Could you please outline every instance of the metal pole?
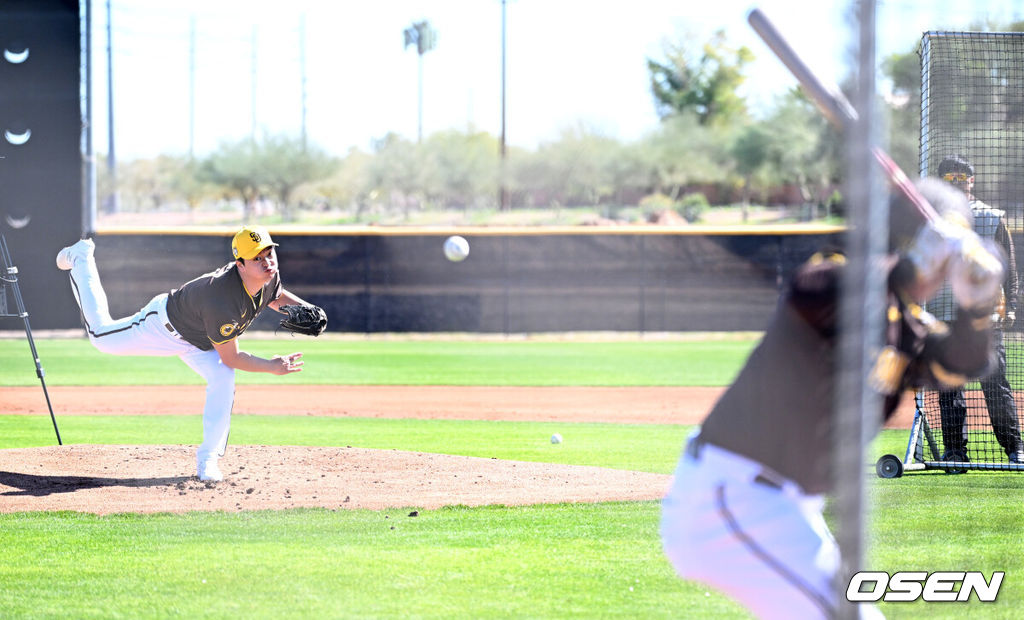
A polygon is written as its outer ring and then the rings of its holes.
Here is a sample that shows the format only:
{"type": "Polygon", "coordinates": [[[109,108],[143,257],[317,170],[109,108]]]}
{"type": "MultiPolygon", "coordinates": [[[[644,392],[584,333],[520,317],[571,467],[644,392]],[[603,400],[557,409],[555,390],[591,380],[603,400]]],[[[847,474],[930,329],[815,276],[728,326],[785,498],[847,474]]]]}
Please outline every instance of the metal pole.
{"type": "Polygon", "coordinates": [[[500,141],[500,160],[499,181],[500,185],[499,200],[500,211],[507,211],[509,207],[508,203],[507,180],[507,157],[506,134],[506,110],[507,100],[506,77],[506,37],[507,23],[506,14],[507,0],[502,0],[501,5],[501,118],[500,141]]]}
{"type": "Polygon", "coordinates": [[[864,536],[867,520],[864,485],[866,447],[877,430],[881,409],[880,397],[867,384],[874,353],[881,347],[885,298],[879,259],[887,250],[888,222],[883,181],[874,162],[872,148],[877,142],[879,130],[875,108],[875,0],[858,0],[856,13],[859,26],[857,55],[858,65],[854,103],[860,118],[847,134],[848,159],[847,190],[851,206],[848,234],[848,267],[841,303],[840,364],[836,397],[835,464],[837,532],[836,537],[841,553],[841,562],[836,585],[839,601],[837,617],[852,620],[859,616],[857,607],[846,600],[846,589],[853,574],[862,569],[864,560],[864,536]]]}
{"type": "Polygon", "coordinates": [[[107,0],[106,6],[107,28],[107,87],[108,109],[108,147],[107,162],[111,185],[111,193],[108,199],[107,212],[112,214],[119,212],[119,198],[116,165],[116,155],[114,121],[114,102],[112,56],[112,37],[111,0],[107,0]]]}
{"type": "Polygon", "coordinates": [[[95,154],[93,142],[92,111],[93,98],[92,93],[92,23],[91,0],[84,0],[81,68],[84,91],[82,116],[83,138],[82,148],[83,162],[82,178],[81,233],[84,238],[95,233],[96,209],[96,177],[95,154]]]}
{"type": "Polygon", "coordinates": [[[302,149],[304,153],[307,151],[308,145],[307,122],[307,72],[306,49],[306,15],[302,13],[300,23],[300,54],[301,76],[301,133],[302,149]]]}
{"type": "Polygon", "coordinates": [[[189,62],[189,160],[193,160],[195,151],[195,107],[196,89],[195,85],[196,63],[196,19],[194,15],[190,19],[190,37],[189,62]]]}
{"type": "Polygon", "coordinates": [[[251,140],[254,146],[256,142],[257,122],[257,44],[258,30],[256,25],[253,25],[251,39],[251,140]]]}

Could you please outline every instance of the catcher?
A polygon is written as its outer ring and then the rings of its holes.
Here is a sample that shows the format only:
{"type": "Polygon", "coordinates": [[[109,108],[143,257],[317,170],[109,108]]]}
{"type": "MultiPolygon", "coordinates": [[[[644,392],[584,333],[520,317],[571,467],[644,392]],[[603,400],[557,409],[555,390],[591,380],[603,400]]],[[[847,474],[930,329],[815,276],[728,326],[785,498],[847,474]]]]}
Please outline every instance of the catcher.
{"type": "Polygon", "coordinates": [[[295,332],[316,336],[324,331],[327,319],[323,310],[306,302],[282,287],[274,241],[265,229],[244,227],[234,235],[231,245],[234,260],[167,293],[159,294],[134,315],[116,320],[112,320],[94,257],[95,243],[90,239],[84,239],[60,251],[55,259],[59,268],[70,272],[70,280],[90,342],[101,352],[119,355],[177,356],[207,381],[203,421],[203,440],[196,453],[197,475],[201,481],[219,481],[224,479],[217,462],[226,449],[235,389],[235,370],[283,375],[303,370],[302,352],[264,358],[242,351],[237,339],[266,307],[288,315],[281,322],[281,327],[295,332]]]}

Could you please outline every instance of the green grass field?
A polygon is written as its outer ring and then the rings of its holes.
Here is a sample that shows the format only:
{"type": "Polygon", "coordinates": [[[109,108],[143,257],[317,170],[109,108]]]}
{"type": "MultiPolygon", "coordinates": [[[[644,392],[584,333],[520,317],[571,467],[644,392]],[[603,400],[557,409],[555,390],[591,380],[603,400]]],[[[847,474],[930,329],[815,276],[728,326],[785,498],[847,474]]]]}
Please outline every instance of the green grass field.
{"type": "MultiPolygon", "coordinates": [[[[601,342],[426,340],[422,341],[299,339],[286,336],[244,341],[244,349],[265,356],[303,351],[307,369],[288,378],[291,383],[365,385],[571,385],[599,386],[658,385],[717,386],[728,384],[757,340],[752,335],[737,337],[716,337],[687,341],[615,341],[601,342]]],[[[201,383],[200,377],[174,358],[109,356],[97,353],[85,339],[69,340],[45,340],[36,342],[48,385],[172,385],[201,383]]],[[[23,340],[0,340],[0,386],[31,385],[38,383],[29,345],[23,340]]],[[[238,384],[266,383],[266,374],[237,373],[238,384]]]]}
{"type": "MultiPolygon", "coordinates": [[[[280,511],[98,516],[70,512],[0,514],[0,618],[334,617],[493,618],[744,618],[742,610],[720,595],[676,578],[659,547],[657,501],[521,507],[446,508],[408,517],[408,509],[378,511],[305,509],[280,511]]],[[[506,385],[726,385],[754,343],[748,338],[647,342],[301,341],[310,369],[299,375],[307,383],[506,385]]],[[[1006,570],[998,603],[882,604],[889,618],[1017,618],[1023,598],[1024,477],[1018,475],[914,473],[895,480],[877,479],[869,468],[882,453],[904,454],[907,432],[886,430],[874,442],[865,470],[871,502],[869,567],[873,570],[1006,570]]],[[[670,474],[689,428],[681,425],[637,425],[398,420],[237,415],[232,425],[232,444],[344,445],[599,466],[670,474]],[[554,449],[545,439],[556,430],[571,439],[554,449]]],[[[37,342],[49,384],[99,385],[195,383],[177,359],[103,357],[78,340],[46,340],[37,342]]],[[[198,418],[192,416],[68,416],[59,419],[67,443],[190,444],[199,440],[198,418]]],[[[53,429],[47,416],[3,416],[0,388],[0,448],[53,445],[53,429]]],[[[5,385],[39,385],[24,340],[0,340],[0,381],[5,385]]],[[[291,351],[295,342],[280,339],[245,344],[262,353],[291,351]]]]}

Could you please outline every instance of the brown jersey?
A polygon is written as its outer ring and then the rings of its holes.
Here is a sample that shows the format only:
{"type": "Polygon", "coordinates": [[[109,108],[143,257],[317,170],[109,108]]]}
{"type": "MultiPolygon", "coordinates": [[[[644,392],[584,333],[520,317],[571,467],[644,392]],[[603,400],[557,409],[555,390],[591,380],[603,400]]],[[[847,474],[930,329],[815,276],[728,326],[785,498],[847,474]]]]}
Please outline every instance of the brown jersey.
{"type": "MultiPolygon", "coordinates": [[[[798,269],[762,339],[729,389],[723,394],[702,425],[701,439],[762,463],[799,484],[807,493],[820,494],[831,488],[836,358],[838,341],[839,293],[845,262],[843,254],[817,254],[798,269]]],[[[937,320],[896,291],[896,257],[890,257],[884,344],[868,383],[884,398],[883,413],[888,418],[907,389],[923,387],[950,389],[984,373],[990,363],[991,330],[986,317],[961,310],[957,319],[948,325],[937,320]]]]}
{"type": "Polygon", "coordinates": [[[214,345],[230,341],[244,332],[262,310],[282,293],[280,277],[277,273],[255,296],[251,296],[243,285],[236,263],[231,262],[213,272],[202,275],[174,290],[169,294],[167,302],[167,315],[172,325],[185,340],[202,350],[212,350],[214,345]]]}

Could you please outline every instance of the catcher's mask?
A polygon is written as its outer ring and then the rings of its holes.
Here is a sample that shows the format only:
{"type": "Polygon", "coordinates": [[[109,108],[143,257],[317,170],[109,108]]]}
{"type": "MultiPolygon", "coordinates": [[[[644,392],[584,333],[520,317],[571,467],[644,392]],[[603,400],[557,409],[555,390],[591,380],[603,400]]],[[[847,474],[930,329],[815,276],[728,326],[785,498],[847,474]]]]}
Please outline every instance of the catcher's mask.
{"type": "Polygon", "coordinates": [[[255,257],[268,247],[279,245],[274,243],[269,233],[265,228],[259,227],[250,227],[246,226],[239,230],[234,236],[232,242],[232,254],[235,259],[242,259],[249,260],[255,257]]]}
{"type": "Polygon", "coordinates": [[[965,156],[958,154],[952,154],[944,158],[939,164],[937,168],[937,176],[945,181],[958,187],[962,190],[971,187],[975,174],[974,167],[965,156]]]}

